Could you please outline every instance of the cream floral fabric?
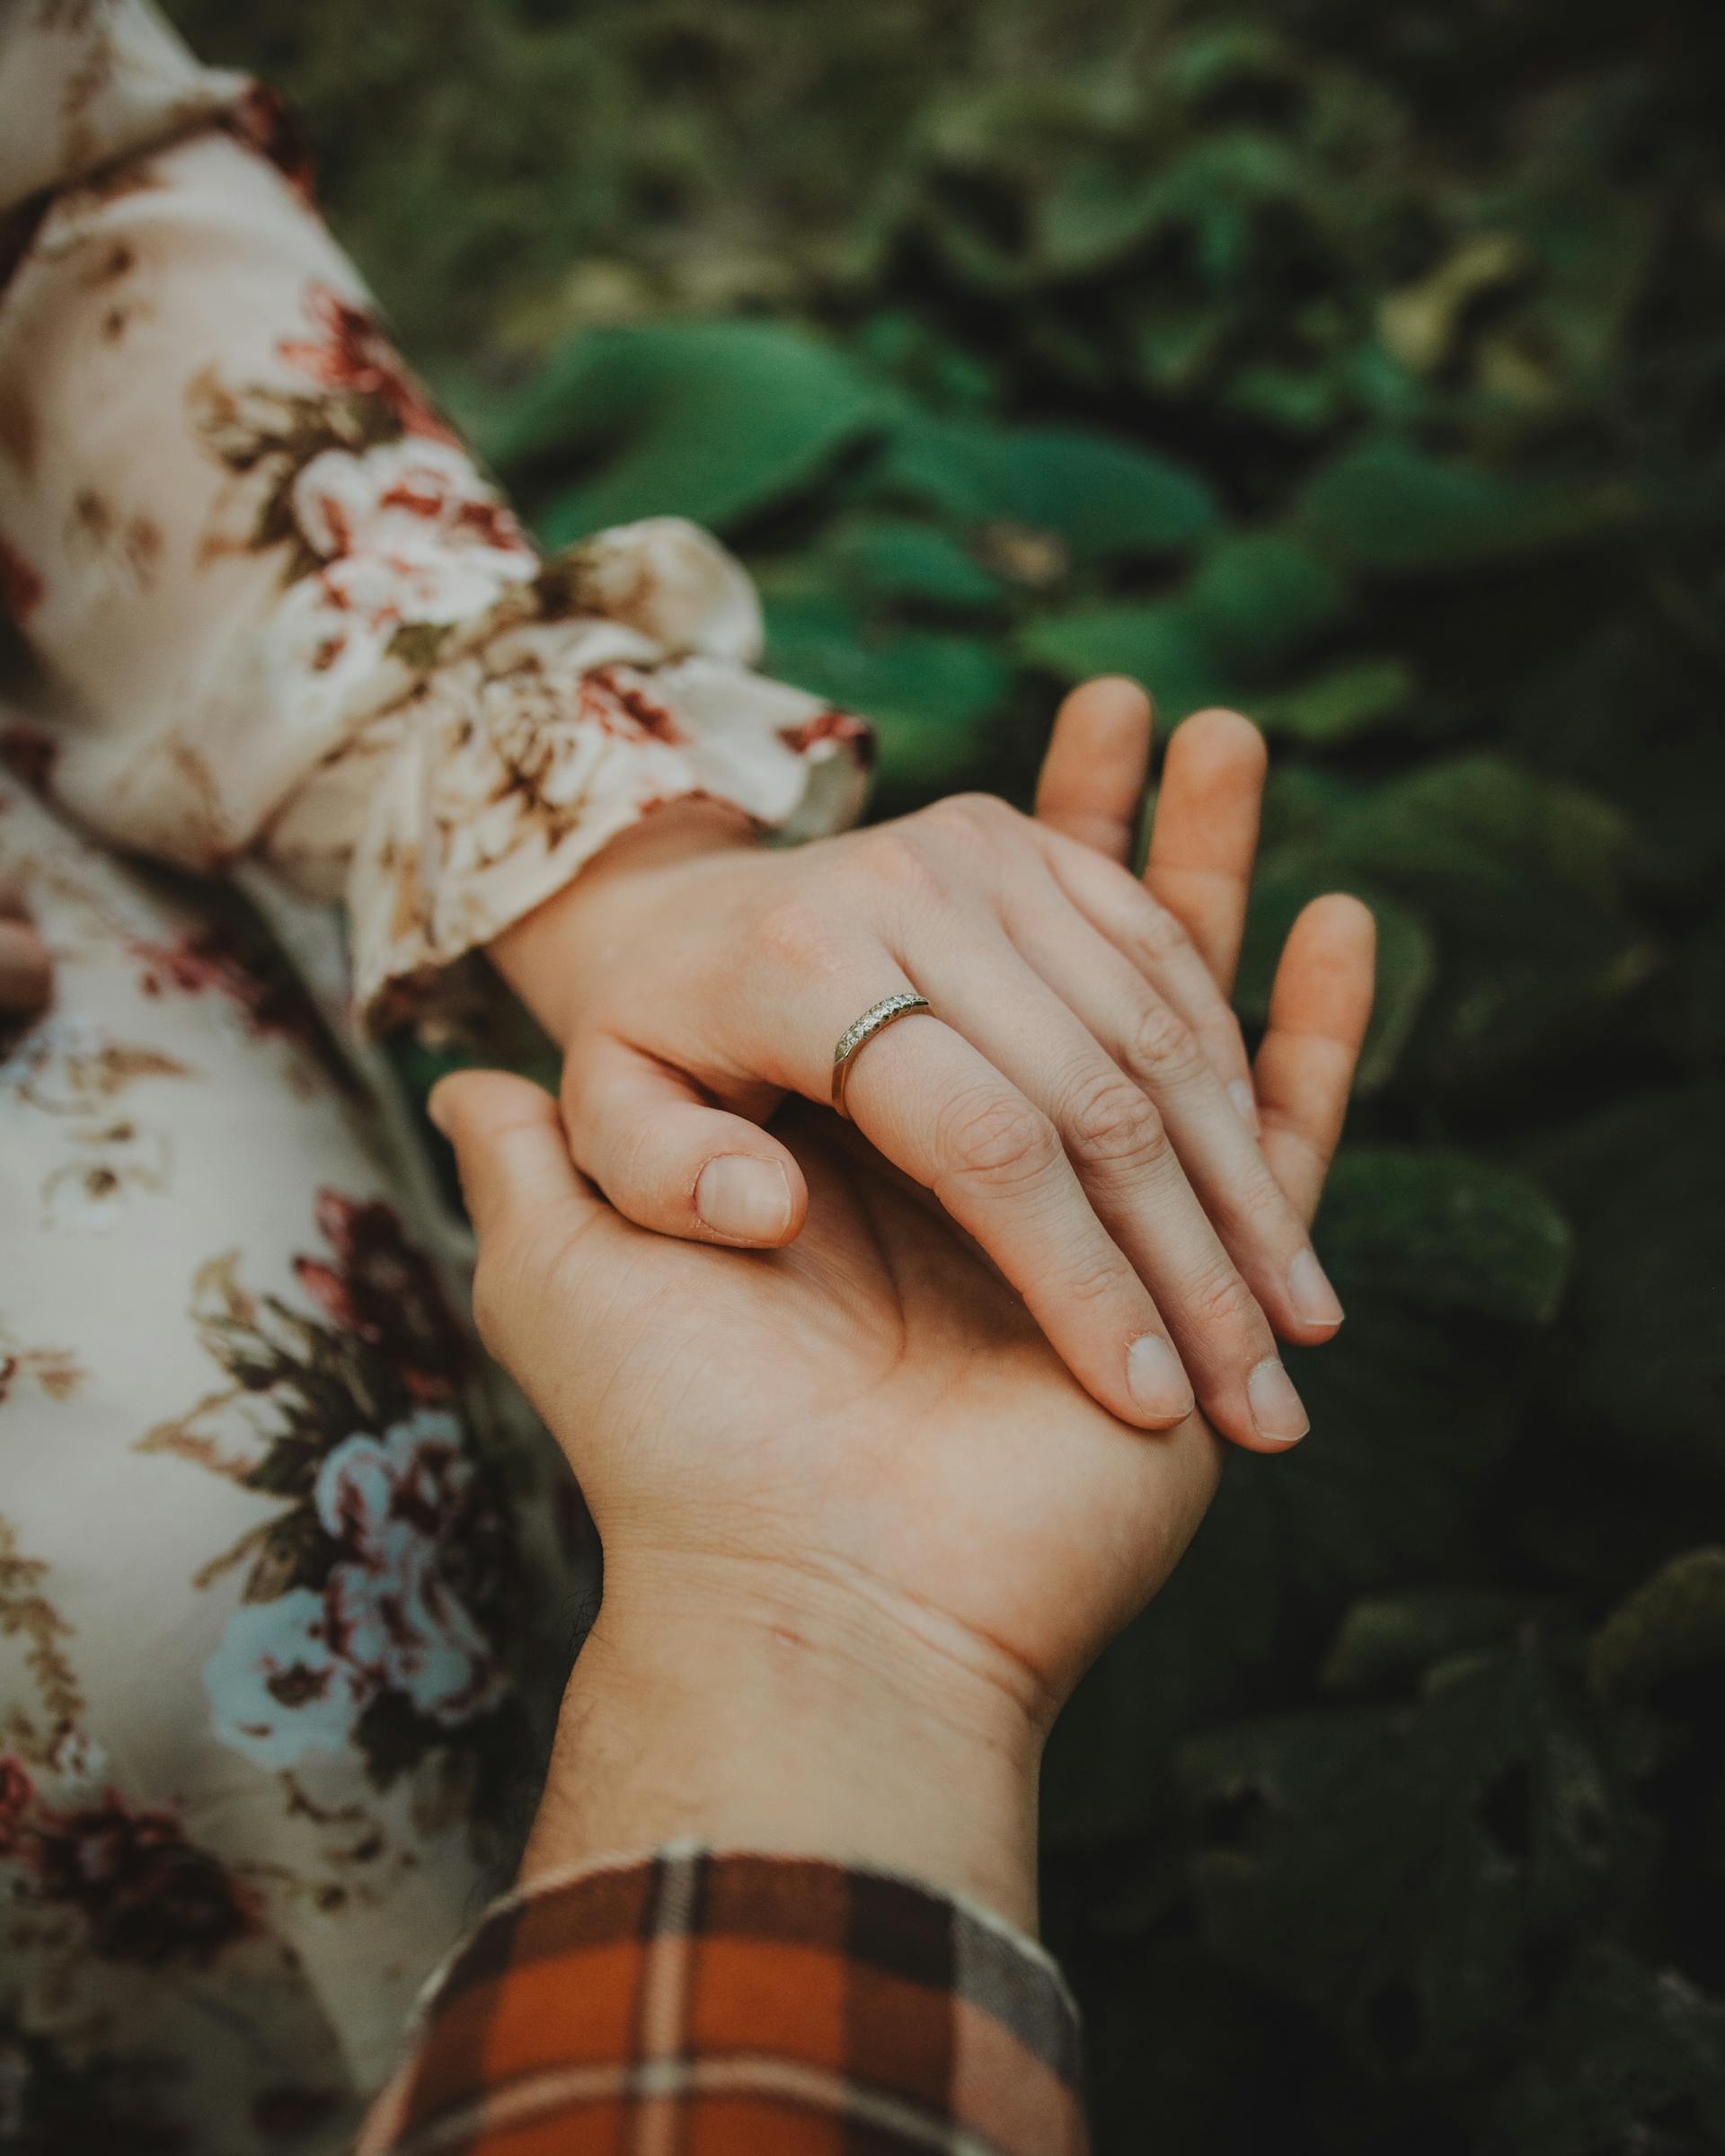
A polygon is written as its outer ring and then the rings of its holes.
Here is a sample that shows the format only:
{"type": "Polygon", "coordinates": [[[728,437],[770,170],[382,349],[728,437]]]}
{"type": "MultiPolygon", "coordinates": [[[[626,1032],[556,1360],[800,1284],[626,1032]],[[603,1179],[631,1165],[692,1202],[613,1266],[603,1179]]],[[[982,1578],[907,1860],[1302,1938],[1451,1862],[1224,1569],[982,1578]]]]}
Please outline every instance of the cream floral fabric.
{"type": "Polygon", "coordinates": [[[814,697],[759,677],[761,620],[748,579],[713,540],[668,517],[608,532],[547,564],[376,325],[361,283],[307,203],[302,175],[268,100],[236,77],[199,70],[144,0],[0,0],[0,212],[10,216],[10,273],[0,293],[0,589],[44,672],[40,716],[53,794],[114,841],[201,870],[261,855],[314,894],[349,897],[358,1006],[374,1015],[562,887],[609,839],[658,802],[707,793],[795,836],[842,824],[861,806],[866,729],[814,697]]]}
{"type": "Polygon", "coordinates": [[[590,1551],[575,1494],[552,1448],[501,1424],[377,1112],[292,975],[238,906],[118,861],[0,776],[0,872],[21,880],[56,960],[56,1003],[36,1022],[0,1032],[0,2147],[163,2156],[336,2156],[392,2063],[417,1989],[503,1878],[530,1806],[532,1761],[565,1667],[590,1551]]]}

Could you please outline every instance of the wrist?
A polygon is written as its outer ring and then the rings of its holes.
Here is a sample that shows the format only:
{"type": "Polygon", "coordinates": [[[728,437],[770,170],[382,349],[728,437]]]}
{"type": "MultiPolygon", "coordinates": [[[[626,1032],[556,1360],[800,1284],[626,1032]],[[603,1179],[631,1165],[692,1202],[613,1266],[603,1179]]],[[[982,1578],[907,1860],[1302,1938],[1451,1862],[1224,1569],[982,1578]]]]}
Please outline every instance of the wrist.
{"type": "Polygon", "coordinates": [[[554,1040],[566,1047],[579,999],[578,958],[604,955],[605,945],[628,936],[631,915],[667,870],[718,853],[747,850],[756,843],[754,826],[741,810],[721,801],[690,798],[664,803],[612,839],[564,886],[492,939],[486,950],[493,964],[554,1040]]]}
{"type": "Polygon", "coordinates": [[[691,1838],[716,1847],[819,1858],[902,1873],[985,1904],[1028,1931],[1034,1930],[1036,1792],[1042,1729],[1036,1713],[980,1662],[847,1587],[748,1560],[666,1559],[607,1562],[604,1607],[570,1680],[544,1798],[523,1864],[524,1879],[607,1853],[691,1838]]]}

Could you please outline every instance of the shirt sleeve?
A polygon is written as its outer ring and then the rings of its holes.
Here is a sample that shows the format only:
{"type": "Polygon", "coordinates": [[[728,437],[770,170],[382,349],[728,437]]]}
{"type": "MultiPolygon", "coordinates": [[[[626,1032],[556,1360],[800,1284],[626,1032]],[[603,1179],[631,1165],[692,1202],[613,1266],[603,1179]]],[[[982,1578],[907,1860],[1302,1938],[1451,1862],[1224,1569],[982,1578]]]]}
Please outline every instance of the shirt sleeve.
{"type": "Polygon", "coordinates": [[[648,2114],[659,2113],[653,2146],[748,2148],[764,2156],[842,2156],[843,2151],[977,2152],[978,2156],[1081,2156],[1085,2148],[1077,2015],[1059,1974],[1040,1948],[989,1915],[905,1878],[820,1861],[676,1848],[638,1860],[594,1865],[513,1895],[492,1907],[429,1993],[411,2057],[361,2147],[393,2156],[506,2156],[525,2150],[606,2151],[647,2143],[648,2114]]]}
{"type": "Polygon", "coordinates": [[[376,1016],[563,886],[608,839],[661,801],[706,795],[794,838],[842,826],[862,807],[869,732],[852,716],[760,674],[761,614],[745,572],[711,537],[668,517],[611,531],[546,561],[389,342],[356,273],[316,216],[279,109],[245,79],[199,67],[146,0],[0,0],[0,592],[37,658],[49,788],[73,812],[123,845],[205,871],[262,855],[307,893],[349,899],[356,998],[376,1016]]]}

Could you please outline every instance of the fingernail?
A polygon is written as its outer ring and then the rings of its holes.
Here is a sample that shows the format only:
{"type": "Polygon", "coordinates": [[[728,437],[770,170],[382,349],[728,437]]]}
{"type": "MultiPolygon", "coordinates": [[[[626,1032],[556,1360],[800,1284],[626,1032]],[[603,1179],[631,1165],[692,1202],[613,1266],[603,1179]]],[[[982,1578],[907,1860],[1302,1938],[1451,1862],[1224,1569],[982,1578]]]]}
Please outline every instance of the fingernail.
{"type": "Polygon", "coordinates": [[[787,1178],[779,1164],[749,1156],[720,1156],[709,1162],[699,1175],[694,1194],[697,1212],[706,1226],[716,1233],[745,1241],[774,1242],[781,1237],[792,1216],[792,1200],[787,1178]]]}
{"type": "Polygon", "coordinates": [[[1193,1390],[1176,1354],[1166,1340],[1152,1333],[1135,1339],[1128,1351],[1128,1388],[1142,1411],[1160,1425],[1178,1422],[1192,1412],[1196,1404],[1193,1390]]]}
{"type": "Polygon", "coordinates": [[[1287,1279],[1290,1300],[1295,1314],[1304,1323],[1334,1328],[1341,1323],[1345,1313],[1334,1290],[1314,1251],[1309,1247],[1300,1250],[1290,1265],[1287,1279]]]}
{"type": "Polygon", "coordinates": [[[1311,1424],[1299,1396],[1281,1361],[1273,1356],[1264,1359],[1251,1372],[1247,1383],[1249,1403],[1259,1435],[1267,1441],[1278,1445],[1291,1445],[1305,1435],[1311,1424]]]}
{"type": "Polygon", "coordinates": [[[1253,1087],[1246,1080],[1237,1080],[1229,1083],[1226,1090],[1230,1100],[1241,1118],[1255,1135],[1262,1129],[1253,1087]]]}
{"type": "Polygon", "coordinates": [[[426,1102],[426,1113],[430,1122],[444,1136],[448,1137],[447,1114],[440,1100],[444,1088],[440,1085],[433,1089],[426,1102]]]}

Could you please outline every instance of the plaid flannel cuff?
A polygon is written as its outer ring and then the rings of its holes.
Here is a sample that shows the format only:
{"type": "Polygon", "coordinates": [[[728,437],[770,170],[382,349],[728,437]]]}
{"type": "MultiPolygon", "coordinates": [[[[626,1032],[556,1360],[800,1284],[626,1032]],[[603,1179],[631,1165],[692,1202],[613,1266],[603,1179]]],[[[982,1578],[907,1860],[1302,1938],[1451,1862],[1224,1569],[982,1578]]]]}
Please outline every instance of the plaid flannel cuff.
{"type": "Polygon", "coordinates": [[[595,1866],[507,1898],[490,1912],[432,1991],[406,2084],[391,2156],[528,2156],[675,2148],[682,2155],[896,2156],[897,2152],[951,2152],[953,2156],[1079,2156],[1084,2147],[1076,2010],[1052,1961],[998,1920],[906,1879],[825,1862],[673,1847],[642,1860],[595,1866]]]}

